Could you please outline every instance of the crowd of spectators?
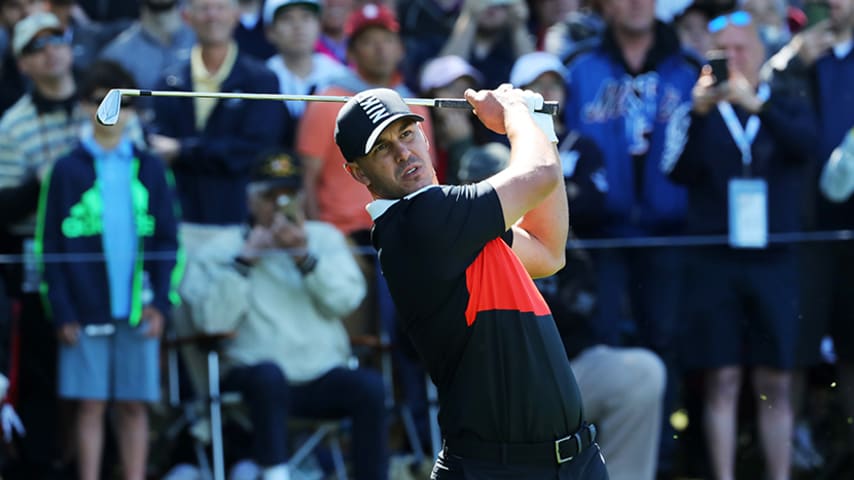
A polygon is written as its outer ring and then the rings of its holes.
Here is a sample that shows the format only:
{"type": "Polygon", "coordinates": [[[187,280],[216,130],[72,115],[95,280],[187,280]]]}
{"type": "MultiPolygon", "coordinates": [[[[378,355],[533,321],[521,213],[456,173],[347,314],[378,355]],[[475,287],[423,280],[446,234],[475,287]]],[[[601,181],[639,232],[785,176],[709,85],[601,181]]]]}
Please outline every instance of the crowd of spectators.
{"type": "MultiPolygon", "coordinates": [[[[848,290],[854,271],[854,247],[847,233],[854,225],[854,0],[74,0],[0,0],[0,381],[4,448],[0,461],[2,479],[103,478],[117,464],[126,479],[161,478],[182,458],[147,448],[163,434],[147,412],[162,410],[163,369],[157,362],[158,339],[177,324],[233,334],[222,346],[224,387],[241,393],[251,412],[243,458],[228,458],[264,480],[299,478],[291,464],[287,417],[348,418],[350,468],[355,478],[380,479],[389,475],[392,454],[417,447],[432,458],[425,375],[395,324],[395,313],[370,242],[369,193],[348,175],[332,137],[340,103],[170,97],[123,98],[120,124],[109,129],[94,122],[94,110],[109,88],[349,96],[367,88],[393,88],[404,97],[463,97],[463,91],[512,83],[560,104],[555,126],[571,212],[566,269],[537,283],[555,318],[582,393],[586,417],[597,424],[611,479],[732,478],[850,478],[854,473],[854,296],[848,290]],[[414,416],[415,439],[396,434],[392,395],[414,416]],[[357,367],[350,341],[369,335],[379,337],[377,352],[357,367]],[[381,375],[376,357],[391,349],[395,375],[381,375]]],[[[483,180],[506,164],[506,139],[484,128],[467,110],[412,108],[421,115],[440,182],[467,183],[483,180]]]]}

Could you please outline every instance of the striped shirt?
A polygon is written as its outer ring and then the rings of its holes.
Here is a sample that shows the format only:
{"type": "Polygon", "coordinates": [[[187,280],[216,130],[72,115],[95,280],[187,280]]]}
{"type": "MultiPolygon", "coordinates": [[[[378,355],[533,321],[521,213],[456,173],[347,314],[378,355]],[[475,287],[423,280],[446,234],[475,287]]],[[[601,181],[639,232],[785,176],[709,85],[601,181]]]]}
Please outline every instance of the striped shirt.
{"type": "MultiPolygon", "coordinates": [[[[30,175],[45,167],[52,167],[56,160],[70,152],[78,144],[82,130],[91,122],[85,111],[76,103],[71,109],[59,107],[39,111],[31,93],[22,96],[0,119],[0,189],[20,186],[30,175]]],[[[134,115],[126,122],[125,133],[137,147],[144,147],[144,135],[138,118],[134,115]]],[[[34,215],[11,227],[11,232],[18,235],[30,236],[34,233],[35,221],[34,215]]]]}
{"type": "MultiPolygon", "coordinates": [[[[70,152],[73,147],[77,145],[80,127],[88,121],[85,113],[78,105],[70,112],[64,108],[58,108],[43,112],[38,111],[31,94],[25,94],[0,118],[0,188],[14,187],[19,185],[30,175],[45,166],[50,166],[59,158],[70,152]]],[[[31,235],[34,230],[34,218],[32,217],[12,227],[14,234],[31,235]]]]}

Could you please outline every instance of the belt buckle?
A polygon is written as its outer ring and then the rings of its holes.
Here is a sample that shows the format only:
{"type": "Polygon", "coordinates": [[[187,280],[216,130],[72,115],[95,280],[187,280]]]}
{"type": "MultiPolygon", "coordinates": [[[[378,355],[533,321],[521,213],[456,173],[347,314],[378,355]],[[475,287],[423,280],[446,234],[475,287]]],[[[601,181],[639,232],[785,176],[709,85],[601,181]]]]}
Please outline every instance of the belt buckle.
{"type": "Polygon", "coordinates": [[[577,432],[573,434],[562,438],[555,441],[555,449],[556,459],[558,464],[562,464],[567,462],[573,460],[576,455],[581,452],[582,448],[582,442],[580,437],[577,432]],[[560,447],[561,443],[571,439],[575,439],[577,447],[576,454],[565,458],[561,457],[560,447]]]}

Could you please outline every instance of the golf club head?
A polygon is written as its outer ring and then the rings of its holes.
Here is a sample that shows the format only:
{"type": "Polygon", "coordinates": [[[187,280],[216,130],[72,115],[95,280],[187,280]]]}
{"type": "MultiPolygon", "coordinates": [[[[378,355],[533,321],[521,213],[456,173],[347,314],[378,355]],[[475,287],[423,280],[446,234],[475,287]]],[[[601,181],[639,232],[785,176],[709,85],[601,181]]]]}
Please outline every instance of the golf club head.
{"type": "Polygon", "coordinates": [[[121,106],[121,100],[122,94],[120,90],[116,89],[110,89],[100,104],[97,109],[96,117],[99,123],[106,126],[111,126],[116,124],[119,117],[121,106]]]}

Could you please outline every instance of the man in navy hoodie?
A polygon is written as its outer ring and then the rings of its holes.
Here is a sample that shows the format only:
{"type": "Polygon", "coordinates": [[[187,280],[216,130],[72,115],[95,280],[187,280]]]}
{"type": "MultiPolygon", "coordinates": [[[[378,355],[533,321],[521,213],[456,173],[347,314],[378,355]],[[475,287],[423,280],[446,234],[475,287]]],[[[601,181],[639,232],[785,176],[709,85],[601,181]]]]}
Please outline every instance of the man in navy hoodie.
{"type": "MultiPolygon", "coordinates": [[[[579,51],[569,59],[567,78],[568,89],[567,102],[563,109],[566,128],[593,140],[602,151],[608,188],[598,231],[598,236],[622,238],[671,235],[680,233],[685,211],[685,191],[671,183],[660,170],[660,164],[668,162],[678,155],[681,145],[673,141],[682,125],[673,120],[690,109],[690,92],[700,70],[691,55],[683,51],[672,28],[655,20],[655,0],[602,0],[600,8],[607,27],[600,42],[579,51]]],[[[673,353],[680,265],[678,250],[670,248],[594,250],[599,303],[593,324],[596,337],[609,345],[621,345],[626,333],[624,299],[630,299],[630,315],[634,320],[638,342],[659,354],[668,367],[668,382],[664,405],[664,428],[669,429],[669,414],[675,404],[676,380],[673,353]]],[[[662,437],[661,470],[668,470],[672,435],[666,430],[662,437]]]]}
{"type": "Polygon", "coordinates": [[[705,371],[704,424],[713,479],[735,478],[737,408],[743,373],[749,368],[757,407],[758,429],[766,465],[766,479],[789,479],[793,417],[790,396],[798,330],[799,304],[797,252],[791,244],[769,244],[768,233],[793,233],[801,230],[800,205],[809,155],[815,150],[818,139],[814,115],[805,97],[773,88],[760,80],[759,71],[765,57],[764,47],[749,13],[739,11],[713,19],[709,24],[715,47],[727,52],[729,79],[714,79],[710,69],[705,69],[695,88],[692,112],[685,117],[689,125],[683,153],[675,163],[664,166],[672,179],[688,188],[687,231],[696,235],[729,235],[729,246],[697,247],[687,256],[682,298],[686,329],[684,358],[680,364],[705,371]]]}

